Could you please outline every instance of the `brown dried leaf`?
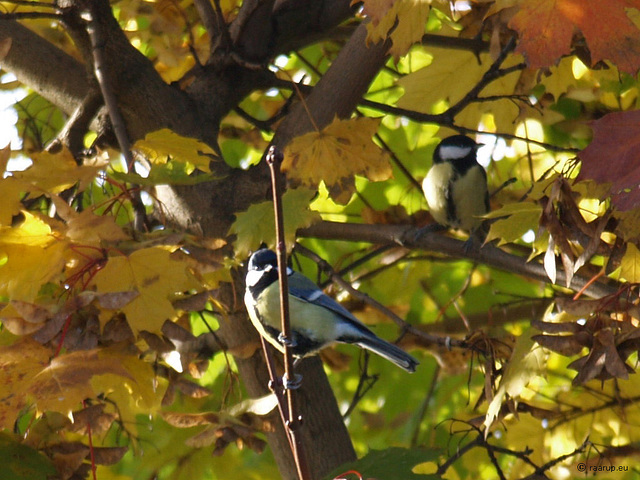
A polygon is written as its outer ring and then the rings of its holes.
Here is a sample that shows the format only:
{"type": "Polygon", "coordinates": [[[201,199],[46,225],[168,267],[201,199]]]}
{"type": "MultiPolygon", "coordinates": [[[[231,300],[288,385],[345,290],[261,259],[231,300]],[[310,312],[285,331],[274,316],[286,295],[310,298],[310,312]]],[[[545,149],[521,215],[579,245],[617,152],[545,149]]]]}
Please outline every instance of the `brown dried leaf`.
{"type": "Polygon", "coordinates": [[[132,330],[125,318],[122,314],[117,314],[106,323],[103,329],[102,342],[108,343],[112,342],[117,343],[126,341],[131,342],[136,341],[132,330]]]}
{"type": "Polygon", "coordinates": [[[70,478],[79,469],[90,452],[89,447],[79,442],[62,442],[49,447],[45,451],[52,460],[61,477],[64,479],[70,478]]]}
{"type": "Polygon", "coordinates": [[[170,341],[165,338],[161,337],[157,335],[144,330],[139,332],[140,337],[149,345],[149,347],[159,353],[167,353],[175,350],[176,348],[170,341]]]}
{"type": "Polygon", "coordinates": [[[93,446],[93,457],[96,464],[103,465],[112,465],[120,461],[127,452],[129,447],[97,447],[93,446]]]}
{"type": "Polygon", "coordinates": [[[177,324],[174,322],[167,320],[163,325],[161,330],[163,334],[169,339],[173,341],[174,340],[181,342],[186,342],[195,340],[196,338],[190,331],[177,324]]]}
{"type": "Polygon", "coordinates": [[[577,370],[578,374],[574,379],[572,383],[576,385],[584,384],[590,380],[597,378],[601,380],[606,380],[612,378],[617,378],[628,379],[629,369],[630,369],[620,357],[615,345],[615,339],[612,331],[607,328],[599,331],[594,334],[594,344],[588,356],[579,359],[571,363],[568,367],[577,370]]]}
{"type": "Polygon", "coordinates": [[[531,338],[543,347],[565,356],[571,356],[579,354],[583,349],[585,347],[589,347],[591,344],[591,335],[586,332],[581,332],[575,335],[560,336],[552,335],[535,335],[531,338]]]}
{"type": "Polygon", "coordinates": [[[113,310],[117,310],[121,309],[141,294],[137,291],[123,291],[121,292],[102,293],[96,295],[99,305],[103,308],[113,310]]]}
{"type": "Polygon", "coordinates": [[[190,428],[195,426],[208,425],[216,425],[220,423],[220,415],[213,412],[191,413],[169,412],[162,412],[161,415],[164,420],[171,425],[180,428],[190,428]]]}
{"type": "Polygon", "coordinates": [[[74,432],[82,432],[86,431],[88,425],[91,429],[92,434],[100,434],[105,432],[109,429],[116,418],[116,414],[104,413],[105,404],[96,404],[72,413],[73,423],[70,430],[74,432]]]}

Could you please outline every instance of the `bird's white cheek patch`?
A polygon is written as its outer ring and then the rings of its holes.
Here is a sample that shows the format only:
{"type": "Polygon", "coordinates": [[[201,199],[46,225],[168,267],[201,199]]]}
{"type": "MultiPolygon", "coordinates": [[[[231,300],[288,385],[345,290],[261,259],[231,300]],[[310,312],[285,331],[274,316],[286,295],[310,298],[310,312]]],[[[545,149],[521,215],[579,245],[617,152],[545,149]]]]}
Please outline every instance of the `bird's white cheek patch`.
{"type": "Polygon", "coordinates": [[[460,159],[465,157],[471,153],[472,149],[471,147],[449,146],[440,146],[440,155],[443,160],[460,159]]]}
{"type": "Polygon", "coordinates": [[[256,285],[260,280],[265,272],[264,271],[256,270],[252,270],[247,273],[245,281],[247,286],[252,287],[256,285]]]}

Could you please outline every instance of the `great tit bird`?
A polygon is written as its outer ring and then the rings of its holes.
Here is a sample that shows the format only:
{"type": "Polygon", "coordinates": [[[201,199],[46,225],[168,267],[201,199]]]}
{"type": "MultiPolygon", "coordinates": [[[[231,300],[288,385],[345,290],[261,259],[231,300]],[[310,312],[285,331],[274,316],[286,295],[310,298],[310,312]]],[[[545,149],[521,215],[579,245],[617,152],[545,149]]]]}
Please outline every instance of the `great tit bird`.
{"type": "MultiPolygon", "coordinates": [[[[337,302],[325,294],[309,279],[303,275],[287,268],[288,279],[292,354],[298,358],[313,355],[326,346],[337,343],[355,344],[373,352],[392,362],[408,372],[414,372],[419,362],[398,347],[378,337],[337,302]]],[[[284,351],[281,337],[280,300],[277,258],[273,250],[261,249],[252,254],[250,258],[246,278],[246,290],[244,299],[251,321],[261,335],[280,351],[284,351]]]]}
{"type": "Polygon", "coordinates": [[[472,232],[478,229],[482,222],[481,216],[485,215],[489,210],[489,198],[487,186],[487,177],[484,169],[477,161],[476,152],[482,145],[463,135],[456,135],[443,139],[434,150],[432,166],[422,184],[422,188],[431,214],[438,223],[444,226],[472,232]]]}

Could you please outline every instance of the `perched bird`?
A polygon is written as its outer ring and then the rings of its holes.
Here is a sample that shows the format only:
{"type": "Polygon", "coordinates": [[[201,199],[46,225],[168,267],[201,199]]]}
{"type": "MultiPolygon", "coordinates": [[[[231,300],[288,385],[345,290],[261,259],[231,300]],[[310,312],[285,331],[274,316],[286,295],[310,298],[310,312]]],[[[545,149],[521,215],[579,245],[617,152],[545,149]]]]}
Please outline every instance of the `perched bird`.
{"type": "MultiPolygon", "coordinates": [[[[419,362],[398,347],[379,338],[336,301],[325,294],[309,279],[303,275],[287,268],[288,279],[291,334],[291,349],[294,356],[300,358],[314,354],[326,346],[337,343],[355,344],[373,352],[392,362],[408,372],[414,372],[419,362]]],[[[246,290],[244,299],[251,321],[261,335],[280,351],[284,351],[281,338],[280,301],[277,258],[273,250],[261,249],[252,254],[250,258],[246,278],[246,290]]]]}
{"type": "Polygon", "coordinates": [[[474,232],[481,224],[483,215],[489,212],[489,198],[487,186],[487,177],[484,169],[477,161],[476,152],[482,145],[463,135],[455,135],[442,140],[436,148],[433,155],[433,164],[422,184],[422,188],[431,214],[438,223],[444,226],[474,232]]]}

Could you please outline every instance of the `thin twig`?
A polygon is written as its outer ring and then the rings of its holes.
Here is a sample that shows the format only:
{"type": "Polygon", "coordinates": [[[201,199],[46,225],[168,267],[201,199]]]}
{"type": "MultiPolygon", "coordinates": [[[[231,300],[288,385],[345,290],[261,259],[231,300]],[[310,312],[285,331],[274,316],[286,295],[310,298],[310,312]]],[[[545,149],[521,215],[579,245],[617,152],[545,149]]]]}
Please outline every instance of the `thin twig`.
{"type": "Polygon", "coordinates": [[[418,411],[416,425],[415,429],[413,433],[412,438],[410,443],[411,447],[416,447],[418,444],[419,435],[420,431],[420,427],[428,408],[429,404],[432,400],[436,385],[437,385],[441,369],[441,367],[436,363],[432,378],[426,395],[418,411]]]}
{"type": "Polygon", "coordinates": [[[365,349],[364,354],[364,364],[361,369],[362,372],[360,376],[359,381],[352,399],[348,407],[341,417],[346,420],[350,415],[360,401],[375,384],[380,376],[376,374],[371,377],[368,373],[368,368],[370,355],[365,349]]]}
{"type": "Polygon", "coordinates": [[[62,15],[58,13],[46,12],[17,12],[13,13],[0,13],[0,20],[12,20],[35,19],[49,19],[58,20],[62,19],[62,15]]]}
{"type": "Polygon", "coordinates": [[[382,138],[377,132],[374,137],[380,143],[384,150],[388,152],[393,162],[400,170],[414,187],[418,189],[418,191],[422,191],[422,187],[420,183],[413,176],[409,170],[402,162],[395,153],[382,138]]]}
{"type": "MultiPolygon", "coordinates": [[[[88,10],[83,13],[82,17],[87,23],[86,27],[90,38],[92,48],[94,72],[99,85],[119,145],[129,172],[134,169],[134,160],[130,141],[126,129],[124,118],[119,109],[115,93],[108,79],[107,70],[107,63],[104,57],[104,48],[107,40],[104,35],[97,20],[99,14],[95,2],[90,2],[88,10]]],[[[134,228],[139,231],[145,230],[149,227],[145,207],[140,197],[140,192],[136,189],[128,192],[135,213],[134,228]]]]}
{"type": "MultiPolygon", "coordinates": [[[[293,356],[290,345],[292,337],[289,318],[289,295],[286,254],[286,246],[284,234],[284,218],[281,198],[282,194],[280,165],[283,157],[281,153],[277,151],[275,147],[271,146],[266,156],[266,161],[269,167],[271,176],[276,230],[276,252],[278,264],[280,295],[281,331],[283,339],[284,353],[285,375],[289,382],[294,378],[293,356]]],[[[293,389],[287,387],[287,418],[284,426],[291,439],[292,452],[300,480],[311,479],[309,470],[299,437],[296,433],[301,424],[302,417],[296,414],[293,389]]]]}

